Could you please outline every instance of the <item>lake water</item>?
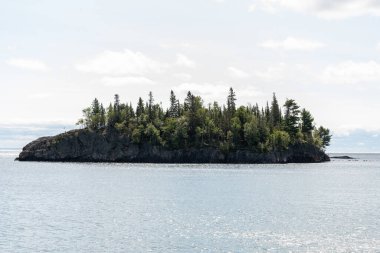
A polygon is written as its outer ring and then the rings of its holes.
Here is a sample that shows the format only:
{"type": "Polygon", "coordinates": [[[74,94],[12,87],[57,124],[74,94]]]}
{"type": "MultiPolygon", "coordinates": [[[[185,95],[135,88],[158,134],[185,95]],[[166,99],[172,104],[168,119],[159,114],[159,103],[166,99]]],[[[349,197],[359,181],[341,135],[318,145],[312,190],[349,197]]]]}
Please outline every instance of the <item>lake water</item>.
{"type": "Polygon", "coordinates": [[[185,165],[45,163],[12,161],[16,155],[12,150],[1,150],[0,155],[0,252],[202,252],[380,252],[380,155],[353,155],[357,160],[335,160],[329,163],[314,164],[260,165],[185,165]]]}

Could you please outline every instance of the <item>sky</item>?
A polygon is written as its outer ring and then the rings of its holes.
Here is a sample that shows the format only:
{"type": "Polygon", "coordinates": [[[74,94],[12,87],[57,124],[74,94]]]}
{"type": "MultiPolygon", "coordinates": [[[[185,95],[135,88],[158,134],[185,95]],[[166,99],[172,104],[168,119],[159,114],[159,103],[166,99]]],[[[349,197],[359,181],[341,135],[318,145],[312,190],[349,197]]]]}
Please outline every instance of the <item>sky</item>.
{"type": "Polygon", "coordinates": [[[118,92],[122,101],[136,103],[139,97],[146,99],[149,91],[153,92],[156,102],[162,102],[163,106],[168,105],[170,90],[174,90],[179,98],[184,98],[188,90],[203,97],[205,104],[216,101],[224,104],[229,87],[233,87],[237,94],[238,104],[245,105],[249,103],[263,105],[271,98],[274,91],[282,104],[286,98],[294,98],[300,106],[309,109],[316,120],[316,124],[330,128],[334,136],[328,152],[380,152],[380,45],[380,2],[376,0],[164,0],[157,1],[101,0],[62,1],[53,0],[0,0],[0,148],[19,148],[39,136],[56,134],[65,130],[74,128],[83,108],[87,107],[95,97],[107,105],[118,92]]]}

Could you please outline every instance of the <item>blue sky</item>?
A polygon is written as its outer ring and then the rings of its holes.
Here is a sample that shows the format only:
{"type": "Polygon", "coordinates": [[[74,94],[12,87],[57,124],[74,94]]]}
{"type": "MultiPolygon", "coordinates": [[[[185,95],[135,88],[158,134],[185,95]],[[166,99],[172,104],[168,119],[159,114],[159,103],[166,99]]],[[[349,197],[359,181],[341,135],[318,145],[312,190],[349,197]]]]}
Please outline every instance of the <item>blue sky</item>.
{"type": "Polygon", "coordinates": [[[319,124],[328,127],[334,132],[335,138],[329,151],[352,152],[379,152],[380,117],[378,116],[380,87],[380,2],[372,0],[348,0],[344,1],[310,0],[211,0],[175,1],[171,0],[151,1],[144,0],[136,1],[47,1],[22,0],[18,1],[1,1],[0,16],[0,108],[0,147],[21,147],[37,136],[57,133],[72,127],[81,115],[81,109],[85,107],[96,97],[107,104],[115,93],[119,93],[123,101],[136,102],[139,96],[146,97],[151,90],[157,100],[167,105],[170,88],[181,98],[189,89],[205,98],[205,103],[216,100],[224,103],[228,87],[235,87],[239,104],[256,103],[263,104],[276,92],[279,99],[294,98],[301,106],[310,109],[319,124]]]}

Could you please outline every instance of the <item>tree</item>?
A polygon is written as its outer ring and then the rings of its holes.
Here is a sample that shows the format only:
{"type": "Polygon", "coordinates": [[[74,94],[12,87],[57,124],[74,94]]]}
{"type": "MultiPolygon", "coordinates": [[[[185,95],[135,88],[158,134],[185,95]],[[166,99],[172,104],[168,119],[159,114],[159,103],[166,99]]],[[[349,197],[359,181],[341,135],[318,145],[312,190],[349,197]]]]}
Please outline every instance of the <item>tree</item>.
{"type": "Polygon", "coordinates": [[[270,113],[270,118],[272,127],[277,128],[279,128],[281,125],[281,112],[276,96],[274,92],[273,94],[273,99],[271,104],[270,113]]]}
{"type": "Polygon", "coordinates": [[[256,148],[260,140],[259,130],[257,118],[256,117],[252,117],[252,119],[248,122],[244,124],[244,137],[250,148],[256,148]]]}
{"type": "Polygon", "coordinates": [[[275,130],[270,136],[269,138],[269,142],[270,148],[274,151],[283,151],[287,149],[288,149],[290,142],[290,137],[288,133],[284,131],[279,130],[275,130]]]}
{"type": "Polygon", "coordinates": [[[138,104],[136,110],[136,114],[137,118],[139,118],[143,115],[145,110],[144,109],[144,103],[141,97],[139,97],[138,104]]]}
{"type": "Polygon", "coordinates": [[[227,109],[230,114],[231,117],[236,110],[236,105],[235,103],[236,99],[236,95],[233,89],[231,88],[233,87],[230,87],[229,92],[229,94],[227,98],[227,109]]]}
{"type": "Polygon", "coordinates": [[[312,133],[312,132],[314,129],[314,119],[311,114],[310,112],[305,109],[302,109],[301,114],[301,132],[308,137],[311,137],[312,133]]]}
{"type": "Polygon", "coordinates": [[[174,90],[171,90],[170,99],[169,118],[170,117],[174,118],[179,117],[179,103],[173,91],[174,90]]]}
{"type": "Polygon", "coordinates": [[[330,130],[326,128],[325,128],[322,126],[321,125],[318,129],[318,135],[322,141],[322,147],[324,148],[330,145],[330,143],[332,135],[330,134],[330,130]]]}
{"type": "Polygon", "coordinates": [[[145,129],[144,131],[144,135],[145,135],[147,139],[150,144],[157,145],[162,143],[162,139],[161,139],[159,130],[151,123],[149,123],[145,129]]]}
{"type": "Polygon", "coordinates": [[[104,109],[103,104],[101,104],[100,107],[100,117],[99,119],[100,123],[100,127],[103,128],[106,126],[106,116],[105,107],[104,109]]]}
{"type": "Polygon", "coordinates": [[[299,112],[299,107],[293,99],[287,99],[284,105],[285,109],[284,126],[285,131],[293,138],[295,137],[298,131],[299,121],[299,116],[300,110],[299,112]]]}
{"type": "Polygon", "coordinates": [[[148,107],[148,114],[150,122],[152,122],[154,119],[154,100],[152,92],[150,90],[149,94],[148,107]]]}
{"type": "Polygon", "coordinates": [[[116,121],[115,120],[115,116],[114,105],[113,107],[111,103],[110,104],[107,109],[107,126],[111,127],[115,126],[116,121]]]}

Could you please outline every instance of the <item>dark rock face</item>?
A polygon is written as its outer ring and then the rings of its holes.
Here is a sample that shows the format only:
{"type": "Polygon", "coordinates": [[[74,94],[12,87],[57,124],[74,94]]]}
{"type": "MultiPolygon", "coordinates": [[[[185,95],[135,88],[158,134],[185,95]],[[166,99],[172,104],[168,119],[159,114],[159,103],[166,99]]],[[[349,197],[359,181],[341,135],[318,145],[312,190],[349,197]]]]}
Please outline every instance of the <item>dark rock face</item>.
{"type": "Polygon", "coordinates": [[[164,163],[302,163],[323,162],[331,160],[324,152],[313,146],[305,144],[290,147],[287,151],[280,152],[258,153],[247,150],[238,150],[225,153],[216,148],[194,148],[174,150],[169,150],[163,147],[146,144],[140,145],[133,144],[127,137],[119,133],[113,129],[108,129],[103,132],[94,132],[86,130],[73,130],[69,132],[52,137],[42,137],[32,142],[25,146],[19,156],[18,160],[23,161],[51,161],[86,162],[119,162],[164,163]]]}
{"type": "Polygon", "coordinates": [[[342,159],[347,160],[356,159],[354,158],[349,156],[343,155],[345,156],[333,156],[330,158],[335,159],[342,159]]]}

